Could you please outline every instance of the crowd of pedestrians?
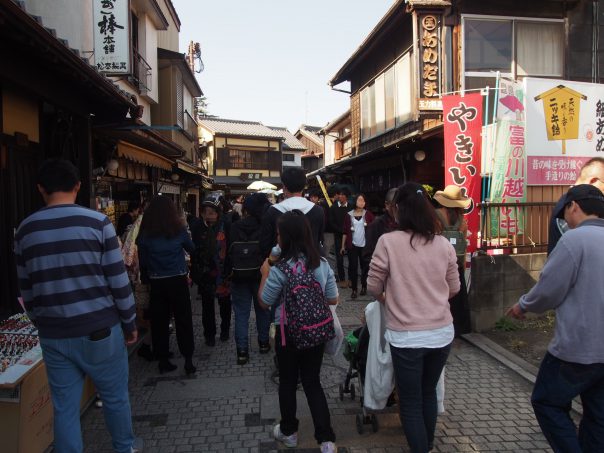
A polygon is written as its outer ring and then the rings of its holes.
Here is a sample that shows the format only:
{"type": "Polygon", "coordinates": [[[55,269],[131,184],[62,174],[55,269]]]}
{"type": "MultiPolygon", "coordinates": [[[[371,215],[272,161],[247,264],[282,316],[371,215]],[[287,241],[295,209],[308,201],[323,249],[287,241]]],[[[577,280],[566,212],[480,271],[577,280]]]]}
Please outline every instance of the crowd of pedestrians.
{"type": "MultiPolygon", "coordinates": [[[[199,217],[184,218],[171,198],[160,195],[144,203],[132,202],[118,222],[118,234],[106,216],[74,204],[80,186],[78,170],[67,161],[51,160],[42,165],[37,185],[47,206],[23,221],[14,238],[21,292],[29,316],[38,328],[55,412],[55,448],[59,451],[82,451],[79,427],[79,398],[85,373],[92,378],[102,401],[115,452],[141,452],[142,442],[133,435],[127,386],[128,372],[126,345],[138,342],[138,326],[150,331],[138,354],[149,360],[157,360],[159,373],[176,371],[168,341],[173,328],[186,375],[197,372],[190,288],[196,284],[201,301],[203,336],[207,347],[229,340],[232,312],[234,316],[235,364],[246,365],[250,359],[249,318],[254,307],[259,354],[270,353],[272,336],[279,379],[280,420],[272,435],[287,447],[297,447],[296,388],[300,381],[312,415],[315,438],[323,453],[337,451],[328,405],[319,377],[327,342],[336,334],[330,308],[340,301],[338,288],[351,288],[351,300],[368,293],[382,304],[385,322],[384,339],[389,343],[403,429],[412,453],[425,453],[433,448],[437,415],[437,389],[454,337],[470,331],[467,288],[465,279],[467,224],[463,215],[470,202],[455,185],[429,195],[424,186],[411,182],[385,192],[382,214],[374,216],[364,193],[351,194],[348,186],[332,186],[325,196],[318,189],[305,193],[306,175],[302,169],[288,168],[282,172],[284,201],[272,203],[262,192],[234,199],[232,204],[216,192],[202,199],[199,217]],[[300,327],[298,319],[325,316],[300,327]],[[325,259],[332,255],[336,262],[335,273],[325,259]]],[[[555,452],[604,452],[604,350],[599,325],[604,316],[604,281],[599,274],[601,255],[595,245],[604,241],[604,159],[596,158],[585,163],[576,185],[561,198],[551,218],[552,249],[538,284],[511,309],[508,315],[523,319],[525,313],[557,309],[556,333],[542,364],[532,397],[536,418],[555,452]],[[584,415],[578,434],[568,412],[574,396],[583,398],[584,415]]]]}

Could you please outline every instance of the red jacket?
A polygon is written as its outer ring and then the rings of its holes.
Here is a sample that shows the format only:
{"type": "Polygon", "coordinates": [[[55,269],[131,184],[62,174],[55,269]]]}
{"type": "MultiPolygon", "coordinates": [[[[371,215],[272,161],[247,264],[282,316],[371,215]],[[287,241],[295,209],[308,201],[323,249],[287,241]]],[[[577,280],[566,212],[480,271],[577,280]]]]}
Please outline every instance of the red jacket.
{"type": "MultiPolygon", "coordinates": [[[[352,240],[352,236],[353,232],[351,230],[352,225],[351,214],[355,210],[351,210],[345,215],[343,232],[346,236],[346,240],[345,245],[346,249],[350,249],[353,247],[352,240]]],[[[374,219],[374,215],[369,210],[365,210],[365,222],[368,226],[374,219]]]]}

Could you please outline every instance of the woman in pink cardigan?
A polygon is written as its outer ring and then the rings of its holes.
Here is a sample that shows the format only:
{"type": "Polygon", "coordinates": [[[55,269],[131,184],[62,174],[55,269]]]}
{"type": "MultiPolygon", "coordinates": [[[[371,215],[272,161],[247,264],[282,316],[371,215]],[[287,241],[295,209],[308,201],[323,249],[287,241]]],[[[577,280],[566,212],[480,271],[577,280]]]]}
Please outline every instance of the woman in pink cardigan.
{"type": "Polygon", "coordinates": [[[444,237],[438,235],[438,223],[435,211],[423,187],[416,183],[406,183],[398,189],[396,198],[398,230],[385,234],[379,239],[370,264],[368,279],[368,292],[374,295],[385,307],[386,329],[385,338],[390,345],[398,392],[403,428],[412,453],[425,453],[432,450],[437,414],[436,385],[447,359],[454,336],[454,329],[448,300],[459,291],[460,285],[455,249],[444,237]]]}

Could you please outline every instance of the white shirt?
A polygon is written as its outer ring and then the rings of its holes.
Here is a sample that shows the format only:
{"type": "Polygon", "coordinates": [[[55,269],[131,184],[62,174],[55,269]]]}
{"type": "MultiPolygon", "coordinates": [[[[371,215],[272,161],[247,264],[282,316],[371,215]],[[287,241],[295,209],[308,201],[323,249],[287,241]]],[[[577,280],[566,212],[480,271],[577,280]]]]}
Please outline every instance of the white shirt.
{"type": "Polygon", "coordinates": [[[357,247],[365,247],[365,212],[358,221],[354,216],[354,211],[352,214],[348,214],[351,216],[352,234],[352,244],[357,247]]]}
{"type": "Polygon", "coordinates": [[[394,331],[387,328],[384,337],[388,343],[397,348],[438,348],[445,347],[453,341],[454,337],[454,328],[452,323],[447,326],[438,329],[414,331],[394,331]]]}

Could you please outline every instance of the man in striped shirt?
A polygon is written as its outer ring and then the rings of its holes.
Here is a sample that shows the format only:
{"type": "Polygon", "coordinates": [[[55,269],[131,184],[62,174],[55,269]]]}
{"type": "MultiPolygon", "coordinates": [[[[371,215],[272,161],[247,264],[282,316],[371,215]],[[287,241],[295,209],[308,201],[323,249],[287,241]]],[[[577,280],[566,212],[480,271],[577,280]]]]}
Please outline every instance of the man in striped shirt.
{"type": "Polygon", "coordinates": [[[18,228],[15,238],[15,251],[20,289],[28,315],[38,329],[54,410],[54,424],[55,450],[61,452],[83,452],[80,424],[80,402],[85,374],[91,377],[102,400],[106,423],[111,435],[115,452],[126,453],[141,451],[140,440],[134,439],[128,391],[128,358],[125,344],[131,344],[137,341],[134,301],[114,228],[107,216],[74,204],[80,187],[79,173],[75,166],[66,160],[48,160],[43,163],[38,174],[38,189],[44,199],[46,206],[25,219],[18,228]]]}

